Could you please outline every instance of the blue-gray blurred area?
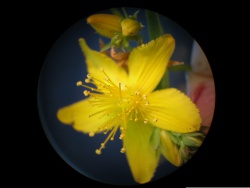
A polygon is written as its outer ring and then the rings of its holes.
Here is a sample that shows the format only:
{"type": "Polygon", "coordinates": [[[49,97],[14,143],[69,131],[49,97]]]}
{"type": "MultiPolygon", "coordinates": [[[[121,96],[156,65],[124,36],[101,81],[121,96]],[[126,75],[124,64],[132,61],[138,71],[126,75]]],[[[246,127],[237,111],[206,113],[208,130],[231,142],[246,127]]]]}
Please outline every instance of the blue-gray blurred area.
{"type": "MultiPolygon", "coordinates": [[[[76,82],[85,79],[87,73],[83,55],[77,40],[81,37],[85,38],[87,43],[91,49],[99,50],[99,38],[102,38],[105,43],[109,42],[109,39],[102,37],[94,31],[92,27],[86,23],[86,18],[83,18],[75,23],[62,34],[57,40],[47,55],[40,73],[37,94],[39,114],[42,126],[47,137],[55,150],[67,164],[83,175],[94,180],[104,183],[118,185],[136,185],[132,177],[125,155],[120,153],[122,144],[117,135],[114,141],[109,141],[106,146],[101,155],[96,155],[95,151],[105,139],[107,137],[102,134],[91,137],[80,132],[75,131],[71,126],[65,125],[59,122],[56,116],[57,109],[83,99],[84,97],[82,88],[76,86],[76,82]]],[[[176,48],[171,59],[184,62],[189,64],[191,51],[193,40],[191,36],[180,26],[167,18],[159,15],[164,28],[164,32],[172,34],[176,41],[176,48]]],[[[163,160],[158,167],[152,182],[164,177],[178,169],[165,160],[163,160]]],[[[183,87],[185,84],[185,76],[183,72],[175,72],[170,74],[171,85],[177,87],[183,87]]],[[[146,18],[144,9],[139,11],[138,20],[145,26],[141,32],[144,42],[148,42],[148,38],[146,18]]],[[[127,13],[131,15],[139,9],[127,8],[127,13]]],[[[106,10],[101,13],[111,13],[111,10],[106,10]]]]}

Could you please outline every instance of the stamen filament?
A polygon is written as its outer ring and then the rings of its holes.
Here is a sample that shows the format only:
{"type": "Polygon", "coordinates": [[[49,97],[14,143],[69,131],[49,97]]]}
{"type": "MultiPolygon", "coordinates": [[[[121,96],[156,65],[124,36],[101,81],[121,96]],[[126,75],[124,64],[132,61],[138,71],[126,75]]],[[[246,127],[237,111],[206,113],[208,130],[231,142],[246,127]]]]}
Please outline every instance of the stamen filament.
{"type": "Polygon", "coordinates": [[[101,147],[98,149],[96,151],[97,154],[101,154],[101,150],[104,148],[105,148],[106,143],[110,140],[113,140],[114,138],[114,136],[119,126],[120,125],[116,125],[114,129],[114,126],[110,133],[107,137],[103,143],[101,143],[101,147]]]}
{"type": "Polygon", "coordinates": [[[104,69],[101,70],[108,79],[106,80],[114,86],[116,87],[118,86],[114,84],[105,72],[104,69]]]}

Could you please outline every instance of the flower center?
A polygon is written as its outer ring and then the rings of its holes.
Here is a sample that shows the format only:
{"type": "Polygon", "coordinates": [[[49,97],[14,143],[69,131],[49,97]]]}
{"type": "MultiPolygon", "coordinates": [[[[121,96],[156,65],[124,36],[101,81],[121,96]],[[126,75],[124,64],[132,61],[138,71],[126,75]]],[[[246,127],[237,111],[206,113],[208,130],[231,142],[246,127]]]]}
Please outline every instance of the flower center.
{"type": "MultiPolygon", "coordinates": [[[[122,139],[126,136],[126,130],[128,121],[136,121],[134,122],[142,121],[146,124],[148,123],[149,119],[156,122],[158,118],[151,117],[146,107],[150,105],[146,94],[142,94],[138,91],[131,91],[126,84],[119,83],[115,84],[106,73],[102,68],[101,71],[104,76],[100,79],[92,76],[88,74],[84,82],[88,84],[92,84],[96,87],[92,87],[84,84],[81,81],[77,82],[77,86],[82,86],[89,90],[84,90],[83,94],[90,97],[88,99],[92,106],[96,106],[98,110],[94,113],[89,116],[90,118],[97,115],[101,118],[106,118],[105,123],[101,124],[96,132],[102,132],[105,134],[109,133],[106,139],[96,151],[97,154],[101,154],[101,151],[109,140],[113,140],[118,128],[120,128],[121,133],[119,138],[122,139]]],[[[120,151],[124,154],[125,150],[124,144],[120,151]]],[[[95,132],[91,132],[88,136],[94,136],[95,132]]]]}

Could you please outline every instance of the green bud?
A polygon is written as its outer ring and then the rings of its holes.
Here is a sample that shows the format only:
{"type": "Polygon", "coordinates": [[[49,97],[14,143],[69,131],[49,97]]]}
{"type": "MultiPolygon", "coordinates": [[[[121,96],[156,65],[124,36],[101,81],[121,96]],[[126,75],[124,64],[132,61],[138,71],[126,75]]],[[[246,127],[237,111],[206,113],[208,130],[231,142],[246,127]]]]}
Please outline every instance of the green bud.
{"type": "Polygon", "coordinates": [[[189,148],[186,146],[182,146],[179,148],[179,152],[181,157],[184,161],[185,163],[190,157],[189,152],[189,148]]]}
{"type": "Polygon", "coordinates": [[[123,40],[122,36],[118,35],[115,35],[115,36],[111,38],[111,44],[115,46],[115,47],[119,47],[121,44],[123,40]]]}
{"type": "Polygon", "coordinates": [[[201,140],[194,137],[188,136],[183,136],[182,140],[186,146],[197,147],[199,147],[202,143],[202,141],[201,140]]]}
{"type": "Polygon", "coordinates": [[[128,17],[130,18],[126,18],[121,21],[121,25],[122,31],[123,36],[134,36],[138,34],[141,30],[142,28],[142,24],[132,17],[128,17]]]}

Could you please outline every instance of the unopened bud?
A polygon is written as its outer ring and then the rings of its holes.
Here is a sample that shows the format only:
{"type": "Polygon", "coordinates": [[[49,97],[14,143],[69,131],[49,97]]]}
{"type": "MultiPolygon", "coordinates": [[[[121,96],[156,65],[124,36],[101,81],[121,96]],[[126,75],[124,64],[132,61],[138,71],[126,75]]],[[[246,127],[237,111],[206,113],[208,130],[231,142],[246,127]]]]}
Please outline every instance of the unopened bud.
{"type": "Polygon", "coordinates": [[[122,20],[121,23],[122,32],[123,36],[134,36],[136,35],[141,31],[142,27],[141,23],[136,20],[137,19],[131,18],[126,18],[122,20]]]}
{"type": "Polygon", "coordinates": [[[121,25],[120,26],[121,17],[117,16],[118,15],[106,14],[95,14],[93,15],[88,17],[87,19],[87,23],[89,23],[96,31],[98,33],[106,37],[111,38],[115,35],[115,33],[119,32],[120,33],[122,32],[121,25]]]}

